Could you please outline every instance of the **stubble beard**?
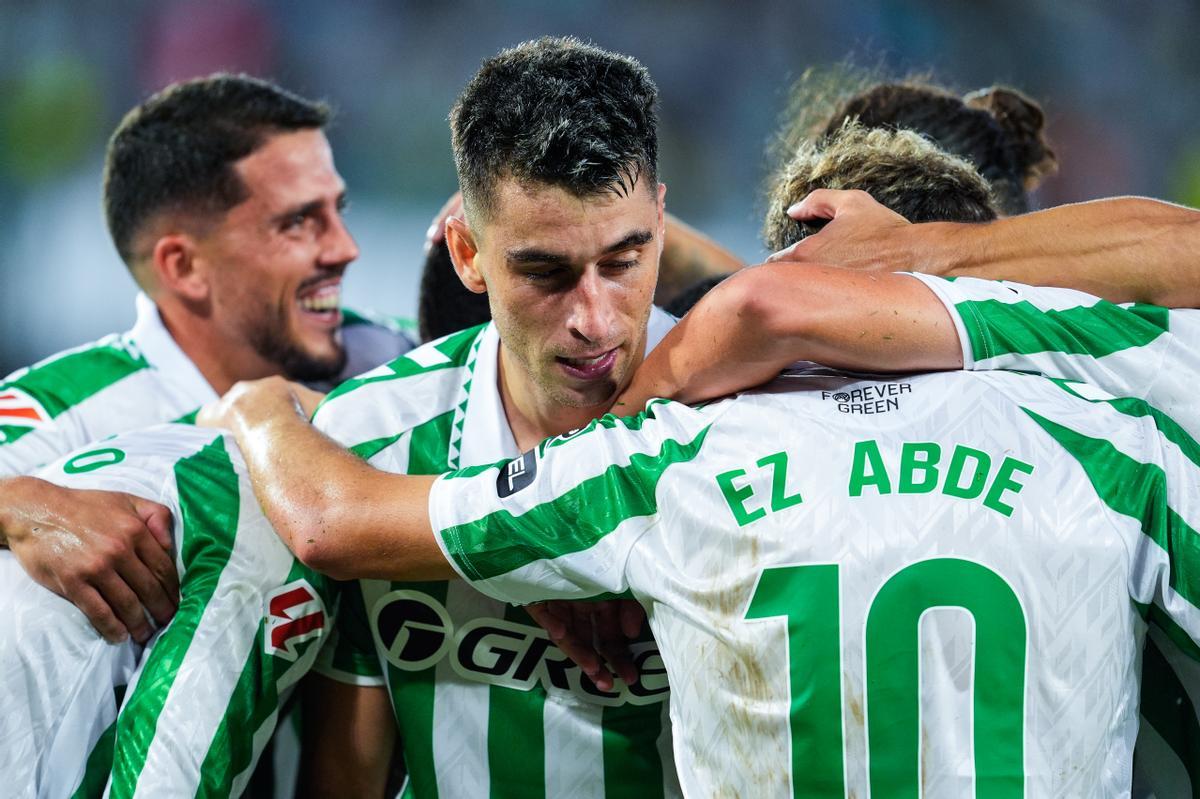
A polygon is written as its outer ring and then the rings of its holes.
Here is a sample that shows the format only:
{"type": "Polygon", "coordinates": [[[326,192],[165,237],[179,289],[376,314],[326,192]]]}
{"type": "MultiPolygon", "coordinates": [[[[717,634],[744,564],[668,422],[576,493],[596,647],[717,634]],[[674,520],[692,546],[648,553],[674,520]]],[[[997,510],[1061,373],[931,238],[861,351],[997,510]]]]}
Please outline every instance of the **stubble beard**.
{"type": "Polygon", "coordinates": [[[310,383],[330,380],[338,376],[345,367],[348,357],[339,330],[333,332],[332,337],[335,349],[330,355],[317,355],[307,351],[288,335],[288,321],[285,313],[281,310],[274,312],[264,311],[250,326],[247,340],[259,356],[278,367],[286,378],[303,383],[310,383]]]}

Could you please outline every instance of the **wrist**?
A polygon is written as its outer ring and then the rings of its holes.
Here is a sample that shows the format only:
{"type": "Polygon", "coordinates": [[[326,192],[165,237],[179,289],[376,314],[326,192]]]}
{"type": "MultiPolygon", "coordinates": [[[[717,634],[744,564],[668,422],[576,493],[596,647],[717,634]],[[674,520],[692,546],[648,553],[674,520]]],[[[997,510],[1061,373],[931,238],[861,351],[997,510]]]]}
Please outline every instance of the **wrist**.
{"type": "Polygon", "coordinates": [[[910,225],[905,228],[903,246],[908,255],[912,271],[941,276],[951,276],[961,274],[968,267],[962,239],[970,234],[975,225],[960,223],[932,222],[910,225]]]}
{"type": "Polygon", "coordinates": [[[56,486],[43,480],[28,476],[18,476],[3,479],[0,483],[0,494],[5,498],[0,504],[0,546],[9,547],[20,543],[28,536],[29,526],[21,521],[28,515],[25,511],[32,501],[47,505],[46,492],[56,486]]]}

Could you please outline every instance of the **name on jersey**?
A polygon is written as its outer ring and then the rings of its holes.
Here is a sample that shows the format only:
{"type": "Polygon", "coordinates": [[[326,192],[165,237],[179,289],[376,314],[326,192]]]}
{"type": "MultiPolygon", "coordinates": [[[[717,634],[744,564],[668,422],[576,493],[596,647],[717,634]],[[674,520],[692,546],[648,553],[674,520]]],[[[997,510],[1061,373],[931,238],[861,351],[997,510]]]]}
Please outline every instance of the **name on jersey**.
{"type": "Polygon", "coordinates": [[[910,383],[890,382],[886,383],[870,384],[836,392],[822,391],[822,400],[834,400],[837,411],[848,414],[871,415],[900,409],[900,395],[912,393],[912,387],[910,383]]]}
{"type": "Polygon", "coordinates": [[[631,645],[631,656],[640,676],[638,682],[627,686],[617,678],[611,691],[600,690],[550,639],[540,627],[497,618],[475,618],[456,627],[444,606],[422,591],[394,590],[380,597],[371,608],[371,630],[378,652],[395,668],[410,672],[426,670],[444,661],[463,679],[528,691],[538,684],[548,691],[568,692],[588,702],[604,705],[646,705],[664,701],[668,693],[665,665],[653,640],[631,645]]]}
{"type": "MultiPolygon", "coordinates": [[[[964,500],[979,500],[983,506],[1007,517],[1013,514],[1015,497],[1024,487],[1023,479],[1034,472],[1033,465],[1007,455],[995,455],[962,444],[946,447],[935,442],[904,442],[897,447],[883,448],[874,439],[855,442],[847,482],[847,496],[851,498],[874,495],[939,493],[964,500]]],[[[803,503],[802,478],[789,469],[789,455],[785,450],[760,457],[753,465],[720,473],[714,479],[737,525],[745,526],[766,516],[803,503]]]]}

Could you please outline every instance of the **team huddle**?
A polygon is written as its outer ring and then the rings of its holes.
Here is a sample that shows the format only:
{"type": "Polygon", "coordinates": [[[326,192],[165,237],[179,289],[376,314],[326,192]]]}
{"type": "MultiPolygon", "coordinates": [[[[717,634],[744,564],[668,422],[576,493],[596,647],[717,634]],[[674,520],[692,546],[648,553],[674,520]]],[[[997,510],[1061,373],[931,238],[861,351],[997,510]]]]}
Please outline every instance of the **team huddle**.
{"type": "Polygon", "coordinates": [[[958,97],[931,85],[876,83],[788,128],[762,231],[773,260],[751,268],[667,213],[658,167],[655,84],[637,61],[569,38],[543,38],[488,58],[450,110],[451,139],[461,192],[437,217],[422,284],[420,328],[340,309],[340,281],[359,252],[341,217],[347,194],[323,132],[330,110],[256,78],[222,74],[169,86],[129,113],[110,141],[103,189],[110,234],[140,289],[135,328],[14,372],[0,388],[0,664],[0,776],[11,796],[403,796],[408,797],[1185,796],[1200,784],[1200,409],[1192,388],[1200,367],[1200,283],[1191,272],[1197,212],[1148,199],[1120,198],[1029,213],[1028,190],[1055,165],[1036,103],[1007,88],[958,97]]]}

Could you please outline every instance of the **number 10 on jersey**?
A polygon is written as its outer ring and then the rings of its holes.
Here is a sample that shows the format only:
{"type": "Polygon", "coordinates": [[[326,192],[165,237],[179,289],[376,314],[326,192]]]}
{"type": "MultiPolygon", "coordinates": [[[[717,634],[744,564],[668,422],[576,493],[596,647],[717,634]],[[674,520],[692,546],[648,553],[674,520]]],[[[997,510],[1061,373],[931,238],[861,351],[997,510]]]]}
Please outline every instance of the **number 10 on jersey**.
{"type": "MultiPolygon", "coordinates": [[[[871,796],[919,799],[921,792],[919,633],[921,615],[934,608],[958,608],[972,615],[975,623],[972,707],[976,796],[980,799],[1004,799],[1023,796],[1026,619],[1013,589],[995,571],[975,562],[951,558],[923,560],[903,568],[883,583],[867,609],[865,630],[847,631],[865,644],[866,727],[871,796]]],[[[839,566],[830,563],[771,568],[764,570],[744,616],[748,620],[786,618],[789,650],[790,716],[793,797],[845,797],[839,566]]]]}

